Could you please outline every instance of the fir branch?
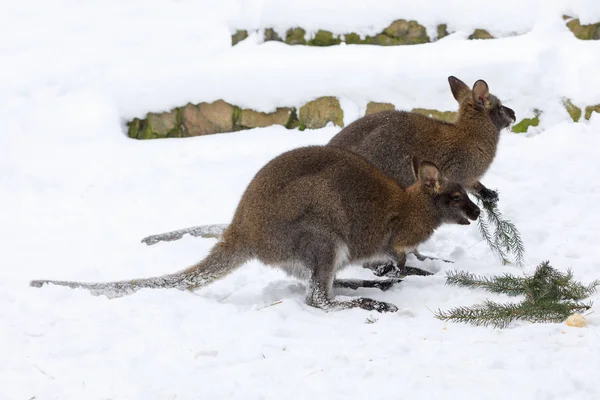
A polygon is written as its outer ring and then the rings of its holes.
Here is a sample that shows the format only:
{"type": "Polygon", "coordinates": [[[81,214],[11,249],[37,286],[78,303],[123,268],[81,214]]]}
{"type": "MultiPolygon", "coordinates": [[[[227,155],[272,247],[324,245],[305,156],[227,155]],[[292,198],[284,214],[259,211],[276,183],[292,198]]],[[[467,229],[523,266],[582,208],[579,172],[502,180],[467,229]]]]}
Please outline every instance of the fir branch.
{"type": "Polygon", "coordinates": [[[446,272],[446,284],[456,286],[485,289],[493,293],[499,293],[506,294],[510,296],[516,296],[524,294],[524,287],[525,279],[507,274],[491,278],[478,276],[468,272],[455,270],[446,272]]]}
{"type": "Polygon", "coordinates": [[[513,303],[503,304],[487,300],[482,304],[469,307],[457,307],[445,312],[440,310],[434,315],[439,319],[472,324],[482,326],[506,327],[516,320],[521,320],[533,322],[561,322],[574,312],[582,312],[591,308],[592,303],[585,303],[580,301],[594,293],[600,284],[600,279],[586,285],[574,280],[572,271],[561,272],[553,268],[548,261],[544,261],[536,269],[533,275],[528,277],[518,277],[506,273],[500,276],[490,277],[483,277],[464,271],[448,271],[446,284],[451,285],[474,288],[481,288],[490,292],[505,294],[511,296],[524,296],[524,300],[519,303],[513,303]]]}
{"type": "Polygon", "coordinates": [[[478,225],[481,235],[491,249],[500,259],[504,265],[511,263],[508,256],[513,253],[515,262],[518,266],[522,266],[524,262],[524,258],[525,248],[519,231],[513,223],[504,219],[502,214],[497,207],[497,203],[493,201],[489,201],[482,199],[479,195],[475,194],[476,200],[486,215],[485,219],[481,216],[478,220],[478,225]],[[493,235],[490,231],[489,225],[494,228],[493,235]]]}
{"type": "Polygon", "coordinates": [[[575,312],[582,312],[590,308],[592,304],[580,303],[563,303],[551,301],[536,303],[532,303],[526,300],[519,303],[508,303],[504,304],[488,300],[482,304],[469,307],[457,307],[445,312],[440,310],[435,313],[436,318],[446,321],[450,321],[464,323],[469,323],[476,326],[492,326],[498,328],[506,328],[514,322],[518,320],[527,321],[535,323],[546,322],[551,322],[560,323],[567,319],[569,315],[575,312]]]}

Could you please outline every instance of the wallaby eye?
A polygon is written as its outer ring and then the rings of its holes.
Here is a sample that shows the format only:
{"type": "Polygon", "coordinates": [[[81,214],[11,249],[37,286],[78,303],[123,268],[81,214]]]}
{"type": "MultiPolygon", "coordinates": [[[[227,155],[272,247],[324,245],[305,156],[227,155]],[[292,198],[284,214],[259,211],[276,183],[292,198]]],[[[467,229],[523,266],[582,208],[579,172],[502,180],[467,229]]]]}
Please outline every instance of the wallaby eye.
{"type": "Polygon", "coordinates": [[[455,201],[460,201],[461,199],[461,195],[459,194],[455,194],[452,196],[452,200],[455,201]]]}

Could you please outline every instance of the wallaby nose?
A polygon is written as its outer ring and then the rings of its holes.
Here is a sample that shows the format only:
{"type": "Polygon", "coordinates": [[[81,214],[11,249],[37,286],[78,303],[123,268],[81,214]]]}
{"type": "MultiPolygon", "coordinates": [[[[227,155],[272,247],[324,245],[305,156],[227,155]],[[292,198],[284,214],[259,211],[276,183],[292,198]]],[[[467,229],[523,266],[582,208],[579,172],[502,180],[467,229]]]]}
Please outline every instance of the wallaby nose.
{"type": "Polygon", "coordinates": [[[479,217],[481,212],[479,208],[478,207],[473,210],[473,214],[474,218],[472,219],[476,220],[479,217]]]}
{"type": "Polygon", "coordinates": [[[503,106],[505,110],[508,115],[513,121],[514,123],[516,120],[516,116],[515,112],[511,109],[505,106],[503,106]]]}

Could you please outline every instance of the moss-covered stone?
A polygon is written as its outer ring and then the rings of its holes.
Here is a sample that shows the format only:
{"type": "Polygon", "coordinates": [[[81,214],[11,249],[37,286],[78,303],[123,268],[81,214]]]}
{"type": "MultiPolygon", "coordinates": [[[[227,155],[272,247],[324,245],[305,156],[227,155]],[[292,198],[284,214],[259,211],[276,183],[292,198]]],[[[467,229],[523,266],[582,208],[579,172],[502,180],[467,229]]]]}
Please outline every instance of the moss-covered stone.
{"type": "Polygon", "coordinates": [[[234,110],[234,128],[241,129],[246,129],[276,125],[287,126],[294,108],[277,108],[275,112],[269,113],[260,112],[249,109],[240,109],[239,116],[236,118],[234,110]]]}
{"type": "Polygon", "coordinates": [[[430,42],[430,39],[426,32],[426,28],[413,20],[409,21],[403,19],[399,19],[391,23],[391,25],[384,29],[383,34],[397,40],[397,44],[418,44],[430,42]]]}
{"type": "Polygon", "coordinates": [[[445,37],[449,35],[449,33],[447,29],[447,24],[439,24],[437,27],[437,40],[438,40],[445,37]]]}
{"type": "Polygon", "coordinates": [[[447,122],[454,122],[456,119],[457,113],[452,111],[440,111],[432,109],[415,108],[410,111],[429,117],[447,122]]]}
{"type": "Polygon", "coordinates": [[[150,139],[172,137],[176,137],[180,136],[181,121],[179,117],[179,109],[175,109],[168,112],[158,113],[148,113],[146,119],[142,119],[134,118],[128,125],[128,136],[137,139],[150,139]]]}
{"type": "Polygon", "coordinates": [[[343,127],[343,111],[340,105],[339,100],[335,97],[327,96],[329,97],[321,97],[307,103],[299,109],[299,126],[300,130],[309,129],[317,129],[325,127],[327,123],[332,122],[339,127],[343,127]]]}
{"type": "Polygon", "coordinates": [[[401,44],[399,39],[393,38],[387,35],[383,34],[379,34],[373,37],[371,36],[367,36],[364,40],[361,41],[362,44],[368,44],[384,46],[393,46],[401,44]]]}
{"type": "Polygon", "coordinates": [[[539,116],[541,115],[541,111],[537,109],[533,109],[534,114],[534,118],[525,118],[518,123],[514,125],[513,124],[512,131],[515,133],[523,133],[527,132],[527,131],[530,126],[538,126],[540,121],[539,116]]]}
{"type": "Polygon", "coordinates": [[[391,110],[395,110],[395,108],[394,104],[382,102],[374,102],[372,101],[367,104],[365,115],[367,115],[383,111],[391,110]]]}
{"type": "Polygon", "coordinates": [[[360,35],[356,33],[349,33],[344,35],[344,42],[348,44],[360,44],[362,40],[361,39],[360,35]]]}
{"type": "Polygon", "coordinates": [[[286,38],[285,42],[290,45],[306,45],[307,43],[305,38],[306,32],[304,29],[297,27],[298,28],[289,29],[286,34],[286,38]]]}
{"type": "Polygon", "coordinates": [[[276,41],[283,42],[283,40],[277,33],[273,28],[266,28],[264,34],[264,41],[276,41]]]}
{"type": "Polygon", "coordinates": [[[135,139],[152,139],[158,137],[152,133],[148,128],[147,120],[145,119],[134,118],[132,121],[127,123],[128,127],[128,137],[135,139]]]}
{"type": "Polygon", "coordinates": [[[222,100],[218,100],[212,103],[201,103],[197,105],[189,104],[184,107],[181,112],[182,114],[183,136],[196,136],[219,133],[229,132],[233,131],[234,111],[234,106],[222,100]]]}
{"type": "Polygon", "coordinates": [[[563,106],[564,105],[566,110],[569,114],[574,122],[578,122],[581,117],[582,113],[582,109],[573,104],[571,100],[569,99],[564,99],[563,102],[563,106]]]}
{"type": "Polygon", "coordinates": [[[232,46],[247,38],[248,36],[248,31],[246,30],[236,30],[236,31],[232,36],[232,46]]]}
{"type": "Polygon", "coordinates": [[[319,30],[315,35],[316,36],[307,43],[311,46],[318,46],[322,47],[336,45],[340,44],[341,40],[339,36],[334,36],[332,32],[323,30],[319,30]]]}
{"type": "Polygon", "coordinates": [[[472,40],[475,39],[493,39],[494,37],[487,30],[481,29],[477,29],[467,38],[472,40]]]}
{"type": "Polygon", "coordinates": [[[297,112],[296,108],[292,108],[292,110],[289,116],[288,120],[284,126],[288,129],[294,129],[299,127],[299,121],[297,112]]]}
{"type": "Polygon", "coordinates": [[[567,21],[567,26],[573,33],[578,39],[585,40],[600,40],[600,22],[593,24],[585,25],[581,25],[580,20],[578,19],[571,19],[571,17],[566,16],[564,17],[567,21]]]}
{"type": "Polygon", "coordinates": [[[171,131],[175,129],[177,124],[177,114],[176,110],[173,110],[169,112],[159,113],[149,113],[147,116],[148,123],[152,130],[154,132],[159,136],[165,136],[171,131]]]}
{"type": "Polygon", "coordinates": [[[590,119],[593,112],[600,113],[600,104],[596,105],[588,106],[585,108],[585,119],[588,120],[590,119]]]}

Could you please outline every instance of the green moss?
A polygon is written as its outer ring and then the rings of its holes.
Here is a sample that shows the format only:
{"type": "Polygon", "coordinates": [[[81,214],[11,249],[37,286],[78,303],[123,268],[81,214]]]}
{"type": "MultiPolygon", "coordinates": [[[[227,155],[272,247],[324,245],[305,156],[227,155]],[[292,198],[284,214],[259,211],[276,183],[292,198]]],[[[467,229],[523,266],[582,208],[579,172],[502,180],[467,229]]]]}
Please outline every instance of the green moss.
{"type": "Polygon", "coordinates": [[[245,127],[240,124],[240,117],[242,112],[241,108],[237,106],[233,106],[232,119],[232,123],[233,129],[234,131],[238,131],[248,129],[248,127],[245,127]]]}
{"type": "Polygon", "coordinates": [[[308,45],[313,46],[319,46],[323,47],[328,46],[337,45],[341,43],[341,40],[339,36],[334,36],[332,32],[323,30],[319,30],[315,35],[315,37],[308,42],[308,45]]]}
{"type": "Polygon", "coordinates": [[[516,124],[512,127],[512,131],[515,133],[523,133],[527,132],[527,131],[530,126],[538,126],[540,121],[539,116],[541,115],[541,111],[537,109],[533,109],[534,114],[534,118],[526,118],[522,120],[518,123],[516,124]]]}
{"type": "Polygon", "coordinates": [[[583,25],[582,26],[579,19],[571,19],[571,17],[565,16],[563,18],[570,21],[567,22],[567,26],[573,33],[578,39],[585,40],[600,40],[600,22],[595,24],[583,25]]]}
{"type": "Polygon", "coordinates": [[[130,124],[129,122],[128,133],[129,137],[136,139],[153,139],[157,138],[162,137],[153,132],[149,124],[147,119],[141,119],[135,118],[130,124]]]}
{"type": "MultiPolygon", "coordinates": [[[[294,129],[298,127],[299,127],[299,122],[297,113],[296,108],[292,108],[289,118],[285,126],[288,129],[294,129]]],[[[305,126],[303,129],[300,130],[304,130],[305,126]]]]}
{"type": "Polygon", "coordinates": [[[132,138],[137,139],[139,133],[141,128],[141,120],[137,118],[134,118],[131,122],[127,122],[128,132],[128,137],[132,138]]]}
{"type": "Polygon", "coordinates": [[[183,127],[183,123],[182,108],[181,107],[175,109],[176,116],[176,120],[175,127],[169,131],[166,135],[166,137],[173,138],[178,138],[185,137],[185,133],[183,127]]]}
{"type": "Polygon", "coordinates": [[[289,29],[286,34],[286,38],[285,42],[290,45],[306,45],[306,40],[305,38],[306,32],[304,29],[297,27],[298,28],[289,29]]]}
{"type": "Polygon", "coordinates": [[[277,33],[273,28],[266,28],[264,34],[264,40],[267,41],[276,41],[283,42],[283,40],[277,33]]]}
{"type": "Polygon", "coordinates": [[[350,44],[360,44],[361,42],[361,40],[360,35],[359,35],[355,33],[349,33],[344,35],[344,39],[345,43],[350,44]]]}
{"type": "Polygon", "coordinates": [[[447,24],[441,24],[437,26],[437,38],[438,40],[449,35],[448,31],[447,30],[447,24]]]}
{"type": "Polygon", "coordinates": [[[588,105],[585,109],[585,119],[588,120],[590,119],[593,112],[600,113],[600,104],[597,105],[589,106],[588,105]]]}
{"type": "Polygon", "coordinates": [[[564,99],[562,104],[566,107],[565,108],[571,117],[571,118],[574,122],[578,122],[581,117],[582,113],[582,109],[578,107],[573,104],[570,99],[564,99]]]}
{"type": "Polygon", "coordinates": [[[128,127],[128,136],[137,139],[154,139],[159,138],[182,137],[184,136],[182,126],[182,117],[180,108],[175,109],[167,112],[157,113],[147,113],[145,119],[134,118],[131,122],[127,123],[128,127]]]}
{"type": "Polygon", "coordinates": [[[491,39],[495,38],[486,30],[482,29],[477,29],[467,38],[472,40],[475,39],[491,39]]]}
{"type": "Polygon", "coordinates": [[[236,31],[232,36],[232,46],[247,38],[248,36],[248,31],[246,30],[236,30],[236,31]]]}
{"type": "Polygon", "coordinates": [[[401,44],[399,39],[396,39],[388,36],[384,34],[379,34],[375,36],[374,37],[368,36],[360,43],[366,44],[370,44],[384,46],[392,46],[396,45],[401,44]]]}

